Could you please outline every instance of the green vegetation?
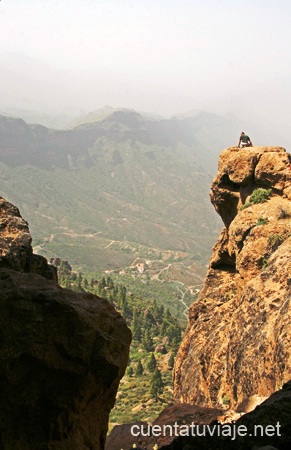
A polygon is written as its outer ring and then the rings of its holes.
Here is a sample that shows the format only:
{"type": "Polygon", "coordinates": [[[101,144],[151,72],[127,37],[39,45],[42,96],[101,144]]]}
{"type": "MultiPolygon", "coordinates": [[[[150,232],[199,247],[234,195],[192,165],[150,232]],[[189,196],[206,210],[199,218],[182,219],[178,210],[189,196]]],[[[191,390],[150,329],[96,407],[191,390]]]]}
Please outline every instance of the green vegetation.
{"type": "MultiPolygon", "coordinates": [[[[35,125],[27,126],[24,147],[22,132],[17,121],[5,130],[8,144],[13,143],[13,151],[2,152],[0,156],[0,188],[7,200],[19,206],[24,219],[28,220],[36,251],[49,259],[58,255],[84,271],[93,271],[97,267],[104,270],[129,266],[137,256],[159,260],[158,255],[164,251],[185,252],[203,267],[208,260],[211,249],[221,227],[220,222],[209,202],[208,194],[212,176],[209,172],[211,155],[194,137],[204,128],[204,124],[213,118],[202,117],[192,118],[195,128],[189,125],[189,120],[161,120],[145,117],[133,111],[108,109],[81,119],[81,125],[71,130],[46,130],[35,125]]],[[[216,166],[216,158],[211,157],[216,166]]]]}
{"type": "Polygon", "coordinates": [[[147,368],[148,372],[152,372],[156,369],[157,363],[156,359],[153,352],[152,354],[151,352],[151,355],[147,365],[147,368]]]}
{"type": "Polygon", "coordinates": [[[250,202],[254,204],[262,203],[267,201],[272,191],[272,189],[267,189],[259,188],[254,190],[250,197],[250,202]]]}
{"type": "Polygon", "coordinates": [[[175,367],[174,366],[175,357],[174,359],[174,353],[172,353],[168,361],[168,366],[171,368],[175,367]]]}
{"type": "Polygon", "coordinates": [[[239,208],[241,209],[239,210],[243,210],[251,206],[252,205],[249,201],[247,202],[239,208]]]}
{"type": "MultiPolygon", "coordinates": [[[[110,419],[111,423],[124,423],[132,420],[132,413],[134,412],[136,420],[153,420],[165,406],[172,402],[172,370],[174,363],[174,358],[181,342],[184,325],[172,315],[169,309],[152,298],[147,300],[135,293],[133,289],[129,290],[124,284],[116,283],[111,275],[99,277],[86,275],[72,272],[69,265],[62,260],[58,266],[59,282],[63,286],[78,292],[91,292],[105,298],[122,314],[131,330],[133,338],[130,352],[128,368],[125,375],[120,384],[117,400],[110,419]]],[[[139,283],[135,279],[136,287],[139,283]]]]}
{"type": "Polygon", "coordinates": [[[155,399],[156,402],[160,401],[159,400],[159,395],[161,395],[163,393],[164,389],[164,385],[161,374],[160,370],[157,368],[155,369],[150,382],[150,393],[151,397],[155,399]]]}
{"type": "Polygon", "coordinates": [[[137,363],[135,371],[135,376],[137,377],[141,377],[143,375],[144,371],[143,365],[142,364],[140,360],[137,363]]]}
{"type": "Polygon", "coordinates": [[[267,219],[269,218],[259,217],[255,225],[256,226],[264,225],[268,224],[269,220],[267,219]]]}
{"type": "Polygon", "coordinates": [[[270,196],[271,195],[272,189],[271,189],[258,188],[254,190],[249,199],[249,201],[244,204],[241,208],[241,210],[245,209],[253,205],[253,204],[257,204],[266,202],[270,196]]]}
{"type": "MultiPolygon", "coordinates": [[[[149,279],[145,281],[144,278],[126,276],[122,276],[113,273],[109,274],[115,285],[126,285],[129,293],[133,292],[135,296],[131,299],[138,298],[142,298],[144,304],[151,304],[154,300],[159,305],[163,305],[164,309],[169,309],[171,315],[180,321],[181,323],[186,324],[187,318],[187,309],[197,298],[197,294],[191,295],[188,288],[180,283],[172,282],[162,282],[155,279],[149,279]],[[180,301],[183,294],[183,302],[180,301]]],[[[70,277],[63,275],[59,275],[60,285],[78,292],[78,287],[75,281],[76,273],[72,273],[70,277]]],[[[84,289],[87,290],[92,288],[92,280],[94,280],[95,286],[94,292],[101,296],[104,296],[102,292],[97,291],[96,284],[99,277],[102,277],[102,274],[89,274],[83,276],[84,289]]],[[[109,297],[109,301],[112,302],[109,297]]]]}

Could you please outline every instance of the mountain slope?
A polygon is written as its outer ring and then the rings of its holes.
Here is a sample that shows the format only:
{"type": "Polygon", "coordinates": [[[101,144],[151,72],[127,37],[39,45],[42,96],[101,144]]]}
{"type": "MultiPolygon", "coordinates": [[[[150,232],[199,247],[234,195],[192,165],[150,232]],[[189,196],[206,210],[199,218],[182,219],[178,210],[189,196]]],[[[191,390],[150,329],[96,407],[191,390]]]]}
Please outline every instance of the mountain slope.
{"type": "MultiPolygon", "coordinates": [[[[0,116],[0,186],[3,196],[20,205],[23,216],[29,218],[36,243],[42,245],[37,249],[47,257],[59,254],[73,263],[93,268],[97,263],[102,267],[119,267],[132,261],[132,255],[125,243],[141,244],[157,252],[162,249],[187,252],[204,265],[218,229],[218,222],[208,201],[208,192],[211,179],[209,161],[214,161],[214,156],[195,137],[198,127],[193,127],[193,119],[153,119],[130,110],[115,110],[97,122],[83,123],[70,130],[51,130],[39,125],[28,125],[22,120],[0,116]]],[[[203,122],[203,128],[208,119],[203,122]]]]}

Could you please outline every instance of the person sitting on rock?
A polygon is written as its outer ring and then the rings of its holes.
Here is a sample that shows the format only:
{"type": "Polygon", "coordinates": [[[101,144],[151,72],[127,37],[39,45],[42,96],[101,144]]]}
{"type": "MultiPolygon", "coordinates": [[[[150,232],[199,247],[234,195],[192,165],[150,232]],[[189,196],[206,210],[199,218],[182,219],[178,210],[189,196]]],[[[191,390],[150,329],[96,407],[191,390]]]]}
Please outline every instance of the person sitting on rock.
{"type": "Polygon", "coordinates": [[[243,147],[241,148],[248,147],[252,146],[252,143],[249,137],[243,132],[242,131],[239,140],[238,147],[243,147]]]}

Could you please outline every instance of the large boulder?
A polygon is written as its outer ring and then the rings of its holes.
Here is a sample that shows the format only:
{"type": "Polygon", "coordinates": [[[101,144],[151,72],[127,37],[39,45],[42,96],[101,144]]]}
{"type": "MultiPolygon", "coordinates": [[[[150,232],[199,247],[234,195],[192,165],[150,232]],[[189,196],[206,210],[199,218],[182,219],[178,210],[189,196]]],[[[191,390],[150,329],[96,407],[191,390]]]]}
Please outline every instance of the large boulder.
{"type": "Polygon", "coordinates": [[[126,369],[131,335],[125,321],[106,300],[91,294],[77,294],[61,288],[49,274],[54,274],[43,257],[42,264],[32,264],[40,258],[32,258],[31,239],[27,224],[21,217],[17,209],[2,199],[0,239],[1,258],[0,266],[0,450],[103,450],[108,426],[109,413],[114,404],[119,382],[126,369]]]}

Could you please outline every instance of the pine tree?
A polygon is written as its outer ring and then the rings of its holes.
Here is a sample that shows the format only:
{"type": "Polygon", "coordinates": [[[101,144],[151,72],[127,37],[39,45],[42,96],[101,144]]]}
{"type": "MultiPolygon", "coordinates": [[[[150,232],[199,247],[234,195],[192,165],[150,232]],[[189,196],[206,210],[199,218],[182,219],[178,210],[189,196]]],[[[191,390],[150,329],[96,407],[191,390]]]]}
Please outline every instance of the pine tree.
{"type": "Polygon", "coordinates": [[[170,320],[171,318],[171,312],[170,314],[169,308],[167,308],[164,316],[166,320],[170,320]]]}
{"type": "Polygon", "coordinates": [[[142,334],[141,325],[140,314],[135,308],[133,314],[132,329],[133,339],[138,340],[136,341],[141,342],[142,334]]]}
{"type": "Polygon", "coordinates": [[[114,298],[111,292],[110,294],[109,292],[108,296],[108,300],[111,305],[114,306],[114,298]]]}
{"type": "Polygon", "coordinates": [[[147,368],[149,372],[153,372],[156,368],[156,363],[157,365],[156,359],[153,353],[152,352],[149,360],[149,361],[147,365],[147,368]]]}
{"type": "Polygon", "coordinates": [[[106,296],[105,291],[100,282],[98,285],[97,292],[97,293],[100,297],[104,297],[106,296]]]}
{"type": "Polygon", "coordinates": [[[145,330],[145,332],[144,336],[142,340],[142,344],[146,351],[151,352],[153,349],[153,341],[149,330],[145,330]]]}
{"type": "Polygon", "coordinates": [[[120,288],[118,294],[118,305],[121,309],[126,300],[126,288],[124,286],[120,286],[120,288]]]}
{"type": "Polygon", "coordinates": [[[136,367],[135,374],[138,377],[142,376],[144,371],[143,365],[142,364],[140,360],[139,360],[136,367]]]}
{"type": "Polygon", "coordinates": [[[161,337],[165,337],[167,334],[167,327],[168,327],[167,323],[163,321],[162,325],[160,329],[160,333],[159,333],[161,337]]]}
{"type": "Polygon", "coordinates": [[[75,287],[75,292],[80,292],[84,291],[82,289],[82,278],[83,280],[81,272],[79,272],[76,280],[75,287]]]}
{"type": "Polygon", "coordinates": [[[159,310],[160,312],[161,317],[165,316],[164,315],[164,305],[161,305],[159,310]]]}
{"type": "Polygon", "coordinates": [[[168,336],[170,343],[173,340],[176,335],[176,331],[174,326],[172,324],[168,326],[166,330],[166,335],[168,336]]]}
{"type": "Polygon", "coordinates": [[[124,318],[128,319],[130,316],[130,314],[131,312],[126,299],[125,300],[122,306],[121,310],[121,314],[124,318]]]}
{"type": "Polygon", "coordinates": [[[164,385],[163,380],[162,382],[161,372],[156,368],[151,379],[150,386],[150,393],[153,399],[154,398],[157,402],[159,399],[158,395],[163,393],[164,385]]]}
{"type": "Polygon", "coordinates": [[[113,281],[110,276],[108,276],[106,282],[107,287],[111,290],[111,288],[112,290],[114,286],[113,281]]]}
{"type": "Polygon", "coordinates": [[[171,343],[171,347],[173,352],[174,353],[176,354],[179,348],[181,340],[180,342],[177,337],[174,337],[171,343]]]}
{"type": "Polygon", "coordinates": [[[157,305],[156,300],[153,301],[152,312],[154,316],[156,320],[159,313],[159,309],[157,305]]]}

